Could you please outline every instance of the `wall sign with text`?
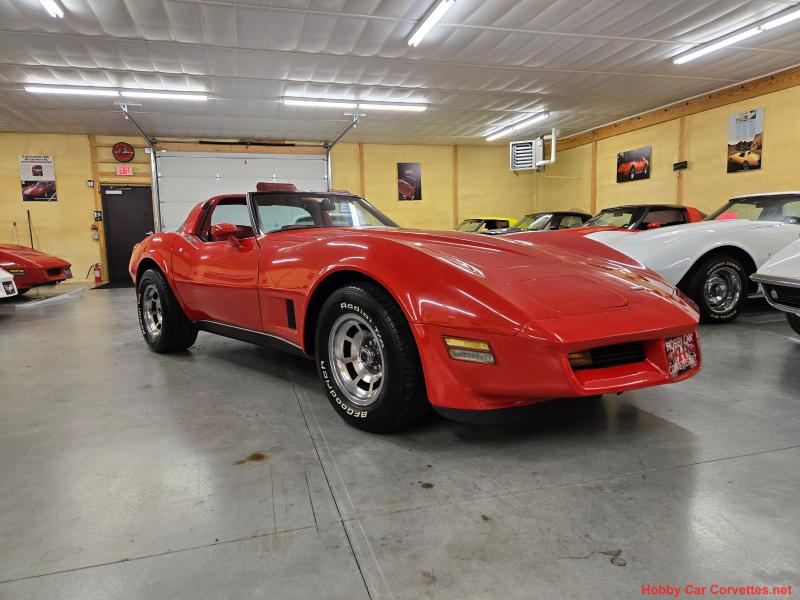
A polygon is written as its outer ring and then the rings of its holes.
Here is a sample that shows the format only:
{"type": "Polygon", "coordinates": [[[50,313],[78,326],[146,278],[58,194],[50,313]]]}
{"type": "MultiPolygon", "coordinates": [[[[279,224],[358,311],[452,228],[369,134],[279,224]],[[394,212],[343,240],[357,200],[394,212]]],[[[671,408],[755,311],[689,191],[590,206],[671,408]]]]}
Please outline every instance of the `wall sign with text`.
{"type": "Polygon", "coordinates": [[[20,178],[23,201],[57,201],[57,196],[53,155],[22,155],[19,160],[20,178]]]}

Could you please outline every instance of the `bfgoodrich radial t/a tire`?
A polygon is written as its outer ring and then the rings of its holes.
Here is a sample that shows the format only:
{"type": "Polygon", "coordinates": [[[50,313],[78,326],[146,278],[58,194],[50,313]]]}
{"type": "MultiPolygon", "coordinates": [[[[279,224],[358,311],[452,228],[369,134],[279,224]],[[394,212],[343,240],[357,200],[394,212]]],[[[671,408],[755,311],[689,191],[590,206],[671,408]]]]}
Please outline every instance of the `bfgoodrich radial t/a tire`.
{"type": "Polygon", "coordinates": [[[701,323],[723,323],[731,321],[737,317],[747,298],[748,288],[748,273],[745,267],[739,259],[733,256],[723,254],[719,254],[702,260],[694,269],[685,284],[683,291],[698,305],[701,315],[701,323]]]}
{"type": "Polygon", "coordinates": [[[316,357],[318,370],[327,397],[340,416],[351,425],[370,432],[381,433],[400,428],[420,418],[429,408],[419,355],[412,333],[402,311],[390,295],[377,285],[365,282],[346,286],[335,291],[322,306],[316,334],[316,357]]]}
{"type": "Polygon", "coordinates": [[[141,276],[137,290],[137,304],[140,329],[147,344],[154,352],[165,353],[174,352],[187,349],[195,342],[198,332],[197,328],[187,319],[162,273],[155,269],[149,269],[141,276]]]}

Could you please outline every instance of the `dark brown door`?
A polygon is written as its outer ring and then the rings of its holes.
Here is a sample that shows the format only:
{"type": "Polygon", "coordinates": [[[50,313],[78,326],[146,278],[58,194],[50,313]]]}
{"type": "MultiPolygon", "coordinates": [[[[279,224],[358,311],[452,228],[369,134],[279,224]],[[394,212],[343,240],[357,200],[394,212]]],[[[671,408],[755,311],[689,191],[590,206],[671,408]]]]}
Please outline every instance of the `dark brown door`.
{"type": "Polygon", "coordinates": [[[109,281],[114,282],[130,281],[128,267],[134,245],[140,242],[154,231],[154,221],[151,190],[150,186],[102,186],[103,214],[109,274],[109,281]]]}

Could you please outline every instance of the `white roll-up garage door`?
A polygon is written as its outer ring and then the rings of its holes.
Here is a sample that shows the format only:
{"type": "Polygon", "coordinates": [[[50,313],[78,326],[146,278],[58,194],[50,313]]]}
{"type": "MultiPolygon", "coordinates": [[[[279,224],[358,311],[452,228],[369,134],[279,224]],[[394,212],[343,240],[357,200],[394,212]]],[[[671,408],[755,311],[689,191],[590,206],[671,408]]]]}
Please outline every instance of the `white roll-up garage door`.
{"type": "Polygon", "coordinates": [[[257,182],[261,181],[294,183],[300,190],[323,191],[328,189],[326,159],[324,155],[248,154],[193,153],[184,152],[158,152],[157,160],[159,206],[163,230],[175,230],[182,224],[192,207],[199,202],[219,194],[255,192],[257,182]]]}

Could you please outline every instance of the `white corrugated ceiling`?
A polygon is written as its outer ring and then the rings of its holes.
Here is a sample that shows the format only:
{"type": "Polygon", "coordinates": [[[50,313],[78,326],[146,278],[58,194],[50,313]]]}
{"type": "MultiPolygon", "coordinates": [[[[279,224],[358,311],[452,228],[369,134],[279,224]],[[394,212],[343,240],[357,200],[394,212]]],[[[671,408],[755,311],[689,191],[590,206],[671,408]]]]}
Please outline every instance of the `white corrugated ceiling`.
{"type": "Polygon", "coordinates": [[[0,0],[0,131],[132,133],[110,98],[32,96],[21,89],[27,84],[93,85],[206,92],[214,98],[204,104],[148,99],[132,111],[148,132],[160,136],[333,140],[350,120],[340,110],[287,107],[279,102],[284,95],[371,100],[415,101],[431,105],[426,113],[370,113],[348,141],[400,143],[482,143],[487,130],[547,108],[553,114],[540,131],[555,125],[565,135],[800,63],[800,22],[792,23],[737,46],[681,66],[673,65],[670,59],[681,52],[796,4],[769,0],[460,0],[418,48],[409,48],[405,39],[434,0],[61,0],[66,18],[49,18],[37,0],[0,0]]]}

